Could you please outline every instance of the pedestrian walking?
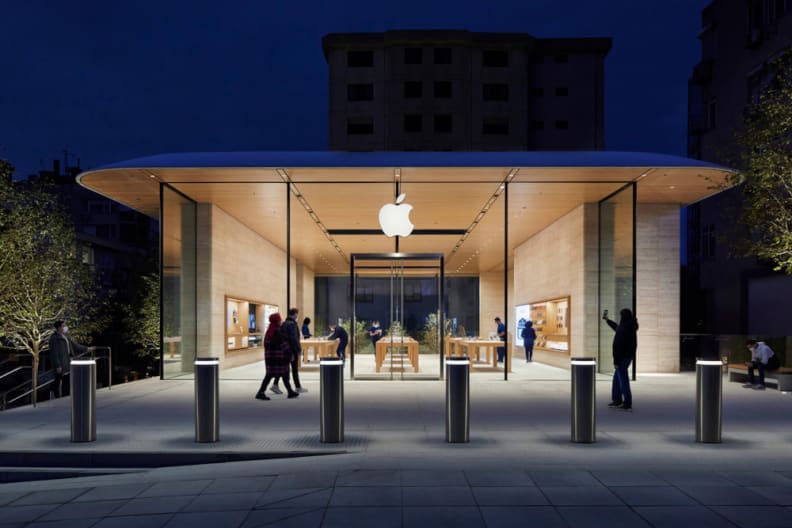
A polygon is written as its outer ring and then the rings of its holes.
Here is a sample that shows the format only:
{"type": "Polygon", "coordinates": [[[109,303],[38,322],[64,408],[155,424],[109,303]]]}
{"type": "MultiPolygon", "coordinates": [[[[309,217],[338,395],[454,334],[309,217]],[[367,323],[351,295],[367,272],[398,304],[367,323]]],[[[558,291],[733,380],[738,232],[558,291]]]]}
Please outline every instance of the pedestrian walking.
{"type": "MultiPolygon", "coordinates": [[[[290,364],[292,377],[294,382],[296,392],[301,393],[307,392],[307,389],[303,388],[300,382],[299,373],[299,366],[302,355],[300,340],[300,331],[298,326],[297,319],[299,312],[298,308],[290,308],[288,311],[287,319],[283,321],[282,328],[290,347],[291,353],[290,364]]],[[[282,393],[276,381],[271,390],[273,393],[280,394],[282,393]]]]}
{"type": "Polygon", "coordinates": [[[266,332],[264,341],[266,373],[261,385],[255,397],[261,400],[271,400],[266,394],[266,390],[271,380],[276,384],[281,377],[288,392],[288,398],[295,398],[299,396],[299,392],[293,391],[289,379],[289,370],[291,355],[291,347],[282,329],[282,322],[281,315],[276,312],[269,316],[269,327],[266,332]]]}

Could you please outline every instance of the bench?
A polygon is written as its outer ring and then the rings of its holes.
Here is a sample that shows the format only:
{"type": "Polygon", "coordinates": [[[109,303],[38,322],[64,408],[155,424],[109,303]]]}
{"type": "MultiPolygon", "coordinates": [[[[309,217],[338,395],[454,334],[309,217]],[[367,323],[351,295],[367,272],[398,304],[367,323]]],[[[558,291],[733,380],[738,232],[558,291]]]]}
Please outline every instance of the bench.
{"type": "MultiPolygon", "coordinates": [[[[774,370],[765,370],[765,380],[766,384],[774,383],[780,392],[792,392],[792,368],[784,367],[774,370]]],[[[728,364],[729,380],[734,381],[747,382],[748,372],[748,367],[744,364],[739,363],[735,364],[728,364]]],[[[758,379],[758,371],[755,369],[755,375],[758,379]]]]}

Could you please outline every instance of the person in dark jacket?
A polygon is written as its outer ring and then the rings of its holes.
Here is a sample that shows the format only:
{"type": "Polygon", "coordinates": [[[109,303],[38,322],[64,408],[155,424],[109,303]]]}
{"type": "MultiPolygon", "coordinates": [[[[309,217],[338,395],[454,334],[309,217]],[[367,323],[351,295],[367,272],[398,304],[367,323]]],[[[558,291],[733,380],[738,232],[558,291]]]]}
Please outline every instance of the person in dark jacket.
{"type": "Polygon", "coordinates": [[[620,313],[620,321],[618,325],[607,317],[607,311],[603,314],[603,318],[606,322],[615,332],[612,348],[613,352],[614,375],[612,385],[612,401],[608,407],[618,408],[628,410],[632,409],[632,396],[629,381],[629,374],[628,369],[635,357],[637,346],[637,338],[638,322],[629,309],[622,309],[620,313]]]}
{"type": "Polygon", "coordinates": [[[337,356],[342,359],[345,359],[345,351],[348,343],[349,337],[347,331],[341,326],[334,323],[330,323],[329,327],[332,333],[327,339],[332,341],[338,339],[339,343],[337,347],[337,356]]]}
{"type": "Polygon", "coordinates": [[[278,379],[282,378],[288,394],[288,398],[296,398],[300,394],[293,390],[289,381],[289,368],[291,356],[291,348],[288,342],[288,338],[282,330],[281,315],[276,312],[269,316],[269,325],[264,339],[266,374],[258,391],[255,396],[256,399],[265,400],[271,400],[266,394],[267,387],[272,380],[277,384],[278,379]]]}
{"type": "MultiPolygon", "coordinates": [[[[282,329],[289,343],[292,355],[290,361],[292,377],[294,382],[296,392],[300,393],[307,392],[307,389],[303,388],[300,382],[299,373],[299,366],[302,354],[300,339],[300,330],[298,326],[297,319],[299,312],[298,308],[289,308],[287,319],[282,322],[282,329]]],[[[280,394],[282,393],[276,381],[271,390],[273,393],[280,394]]]]}
{"type": "Polygon", "coordinates": [[[521,334],[523,340],[527,362],[532,362],[532,357],[533,349],[536,338],[536,333],[532,326],[532,321],[527,320],[521,334]]]}
{"type": "Polygon", "coordinates": [[[55,373],[55,383],[59,398],[62,396],[62,385],[63,377],[70,367],[71,357],[95,351],[95,347],[87,347],[77,343],[67,337],[68,328],[64,321],[60,320],[54,323],[55,331],[50,337],[49,342],[49,352],[55,373]]]}
{"type": "Polygon", "coordinates": [[[311,334],[309,325],[311,324],[311,320],[309,317],[305,317],[307,318],[304,318],[301,330],[302,335],[303,339],[308,339],[312,337],[312,334],[311,334]]]}

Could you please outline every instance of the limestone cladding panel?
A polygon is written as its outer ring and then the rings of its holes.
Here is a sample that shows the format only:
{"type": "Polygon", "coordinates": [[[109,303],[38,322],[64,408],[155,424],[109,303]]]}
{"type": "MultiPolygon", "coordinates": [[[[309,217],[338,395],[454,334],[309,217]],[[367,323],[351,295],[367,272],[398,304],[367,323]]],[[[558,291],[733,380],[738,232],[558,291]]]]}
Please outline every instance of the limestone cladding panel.
{"type": "MultiPolygon", "coordinates": [[[[480,307],[479,332],[480,336],[485,337],[491,332],[495,332],[497,327],[493,320],[497,316],[504,320],[504,301],[503,296],[504,286],[503,282],[504,278],[502,271],[481,273],[479,276],[479,291],[480,307]]],[[[509,303],[508,306],[513,306],[511,301],[514,297],[513,292],[513,270],[510,270],[507,278],[509,303]]],[[[509,343],[513,343],[514,337],[511,327],[513,326],[513,312],[506,314],[509,332],[508,337],[509,343]]]]}
{"type": "Polygon", "coordinates": [[[636,366],[639,372],[679,372],[680,322],[680,217],[678,204],[637,204],[636,216],[636,312],[640,325],[636,366]]]}
{"type": "Polygon", "coordinates": [[[199,350],[224,358],[225,352],[224,333],[225,295],[277,304],[283,313],[286,309],[286,253],[238,221],[217,206],[208,204],[198,204],[199,232],[199,276],[200,286],[198,290],[199,319],[201,326],[199,333],[199,350]]]}
{"type": "MultiPolygon", "coordinates": [[[[597,203],[580,205],[538,233],[515,248],[514,267],[514,300],[517,305],[567,296],[571,297],[570,316],[570,355],[596,357],[598,348],[598,214],[597,203]]],[[[569,356],[536,350],[534,355],[537,360],[569,369],[569,356]]]]}

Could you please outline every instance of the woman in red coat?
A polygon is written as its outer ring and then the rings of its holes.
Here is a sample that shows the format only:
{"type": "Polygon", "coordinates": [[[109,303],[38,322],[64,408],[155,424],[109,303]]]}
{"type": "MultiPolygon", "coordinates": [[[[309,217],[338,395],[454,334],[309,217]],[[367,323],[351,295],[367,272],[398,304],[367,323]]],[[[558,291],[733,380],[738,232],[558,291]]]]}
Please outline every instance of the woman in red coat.
{"type": "Polygon", "coordinates": [[[291,349],[285,335],[281,329],[281,325],[282,319],[280,314],[276,312],[269,316],[269,327],[264,338],[266,374],[259,389],[255,397],[262,400],[271,400],[266,394],[266,389],[273,378],[277,384],[278,378],[282,378],[288,394],[288,398],[296,398],[300,394],[293,390],[289,381],[289,372],[291,356],[291,349]]]}

